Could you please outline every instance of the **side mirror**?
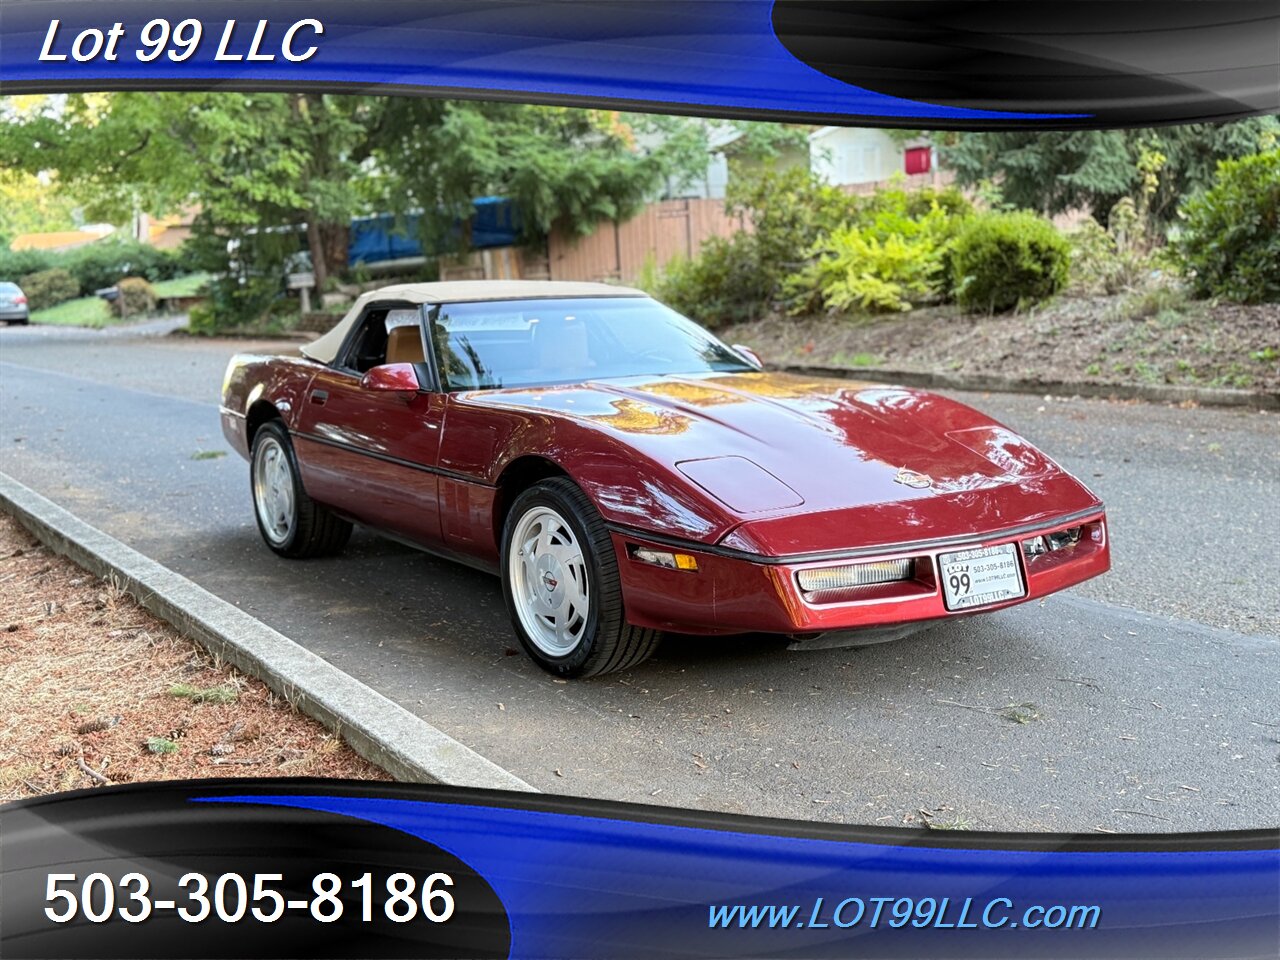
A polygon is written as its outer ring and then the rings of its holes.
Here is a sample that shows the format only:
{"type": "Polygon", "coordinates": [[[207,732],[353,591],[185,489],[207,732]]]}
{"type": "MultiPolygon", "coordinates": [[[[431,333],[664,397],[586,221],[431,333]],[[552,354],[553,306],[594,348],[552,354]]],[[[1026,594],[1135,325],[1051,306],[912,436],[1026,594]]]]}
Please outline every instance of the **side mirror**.
{"type": "Polygon", "coordinates": [[[740,344],[733,344],[732,349],[757,369],[763,371],[764,363],[760,356],[750,347],[740,344]]]}
{"type": "Polygon", "coordinates": [[[409,363],[390,363],[371,368],[363,375],[360,384],[363,389],[407,394],[416,393],[421,389],[414,366],[409,363]]]}

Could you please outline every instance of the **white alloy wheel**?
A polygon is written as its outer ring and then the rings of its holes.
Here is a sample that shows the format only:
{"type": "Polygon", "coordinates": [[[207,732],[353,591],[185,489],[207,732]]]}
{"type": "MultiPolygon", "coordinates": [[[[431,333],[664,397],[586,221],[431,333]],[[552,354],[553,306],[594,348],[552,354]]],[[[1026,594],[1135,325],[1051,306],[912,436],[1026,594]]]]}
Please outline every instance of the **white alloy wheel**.
{"type": "Polygon", "coordinates": [[[293,477],[287,453],[278,440],[271,436],[265,436],[257,445],[254,456],[253,491],[255,506],[265,536],[275,547],[286,543],[296,523],[296,509],[293,477]]]}
{"type": "Polygon", "coordinates": [[[582,549],[569,523],[555,509],[539,504],[531,507],[520,518],[513,533],[508,558],[508,578],[515,610],[529,640],[543,653],[551,657],[563,657],[573,652],[581,642],[587,630],[590,607],[590,596],[587,565],[582,549]]]}

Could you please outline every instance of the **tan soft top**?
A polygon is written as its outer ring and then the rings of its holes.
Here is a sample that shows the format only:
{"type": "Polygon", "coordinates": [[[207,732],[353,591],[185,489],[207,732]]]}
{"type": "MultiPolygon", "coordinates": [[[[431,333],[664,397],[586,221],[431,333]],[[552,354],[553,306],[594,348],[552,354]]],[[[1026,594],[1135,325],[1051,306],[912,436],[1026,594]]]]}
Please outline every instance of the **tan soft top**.
{"type": "Polygon", "coordinates": [[[377,301],[394,301],[418,304],[454,303],[507,300],[588,297],[628,297],[647,296],[643,291],[605,283],[515,280],[494,281],[461,281],[391,285],[367,292],[360,296],[342,320],[326,334],[300,349],[306,357],[325,363],[333,361],[351,329],[369,303],[377,301]]]}

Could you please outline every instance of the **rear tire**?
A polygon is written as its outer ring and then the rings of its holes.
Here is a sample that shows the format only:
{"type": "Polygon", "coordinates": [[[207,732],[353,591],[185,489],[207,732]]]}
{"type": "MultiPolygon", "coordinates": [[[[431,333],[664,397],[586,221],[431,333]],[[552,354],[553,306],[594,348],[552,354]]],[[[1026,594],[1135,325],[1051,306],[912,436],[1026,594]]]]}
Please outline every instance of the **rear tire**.
{"type": "Polygon", "coordinates": [[[263,425],[255,432],[250,463],[250,483],[256,521],[262,538],[269,548],[281,556],[297,559],[327,556],[340,552],[352,533],[352,524],[338,517],[309,497],[303,488],[297,462],[287,430],[277,419],[263,425]]]}
{"type": "Polygon", "coordinates": [[[584,492],[566,477],[545,479],[521,493],[512,505],[504,525],[501,565],[504,596],[516,634],[532,659],[550,673],[563,678],[581,678],[628,669],[643,662],[658,648],[661,632],[632,626],[626,620],[617,562],[611,538],[598,511],[584,492]]]}

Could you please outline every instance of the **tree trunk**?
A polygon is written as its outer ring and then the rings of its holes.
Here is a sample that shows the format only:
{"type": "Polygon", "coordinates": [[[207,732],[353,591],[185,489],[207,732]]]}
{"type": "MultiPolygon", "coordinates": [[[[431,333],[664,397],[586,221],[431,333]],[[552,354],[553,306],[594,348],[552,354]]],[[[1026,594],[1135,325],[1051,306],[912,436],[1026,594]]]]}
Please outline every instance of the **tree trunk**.
{"type": "Polygon", "coordinates": [[[317,220],[315,214],[308,215],[307,230],[308,246],[315,278],[315,288],[318,295],[323,294],[328,278],[327,260],[323,240],[322,226],[317,220]]]}
{"type": "Polygon", "coordinates": [[[349,223],[324,223],[320,226],[322,243],[325,253],[326,275],[340,275],[346,273],[348,266],[348,252],[350,227],[349,223]]]}

